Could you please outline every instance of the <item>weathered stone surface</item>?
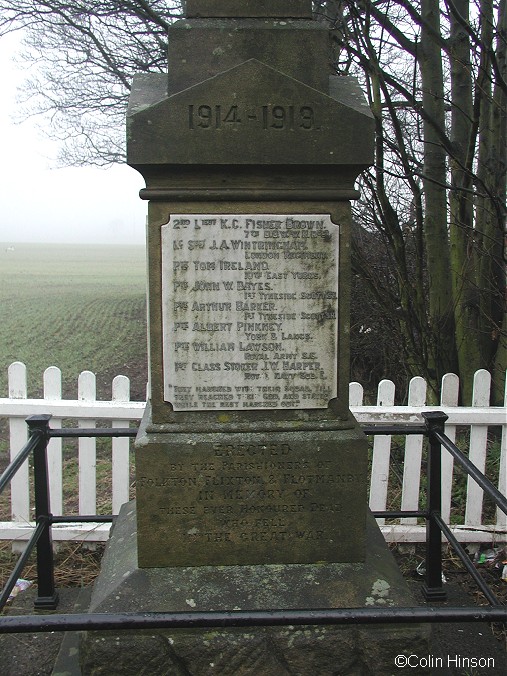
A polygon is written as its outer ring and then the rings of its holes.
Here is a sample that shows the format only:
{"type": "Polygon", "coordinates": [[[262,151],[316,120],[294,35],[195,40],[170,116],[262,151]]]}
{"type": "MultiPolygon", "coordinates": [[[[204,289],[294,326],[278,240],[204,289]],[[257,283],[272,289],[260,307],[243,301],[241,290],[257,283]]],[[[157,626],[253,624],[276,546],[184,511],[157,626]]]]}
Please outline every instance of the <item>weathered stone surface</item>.
{"type": "Polygon", "coordinates": [[[186,0],[186,17],[250,17],[311,18],[312,14],[311,0],[186,0]]]}
{"type": "Polygon", "coordinates": [[[177,410],[327,408],[330,400],[337,396],[338,287],[339,231],[328,215],[310,214],[283,215],[269,214],[172,214],[168,224],[162,227],[162,285],[164,382],[165,398],[177,410]]]}
{"type": "MultiPolygon", "coordinates": [[[[163,75],[143,76],[134,85],[129,108],[128,162],[142,172],[148,185],[142,196],[151,200],[148,231],[150,319],[150,372],[153,424],[195,428],[210,426],[228,431],[250,425],[265,429],[290,421],[298,424],[311,421],[325,426],[330,420],[337,426],[352,426],[348,405],[348,316],[350,277],[349,248],[350,209],[345,200],[359,196],[353,185],[359,171],[373,160],[373,119],[355,81],[348,77],[329,90],[328,33],[320,23],[303,19],[278,21],[243,18],[222,20],[187,19],[174,27],[174,59],[181,58],[183,62],[170,61],[170,78],[182,78],[179,84],[172,83],[169,96],[163,75]],[[298,408],[257,411],[231,409],[205,415],[176,405],[174,411],[164,392],[162,350],[168,350],[168,359],[173,359],[162,317],[162,289],[161,230],[173,214],[221,214],[232,218],[248,214],[329,214],[333,223],[340,223],[339,278],[337,332],[339,337],[336,394],[325,409],[298,408]],[[195,50],[206,49],[212,44],[216,54],[197,54],[195,50]],[[227,43],[230,32],[238,42],[227,43]],[[265,33],[266,44],[258,36],[265,33]]],[[[237,3],[234,10],[240,11],[252,3],[237,3]]],[[[277,4],[269,3],[270,12],[277,4]]]]}
{"type": "MultiPolygon", "coordinates": [[[[318,22],[309,21],[311,2],[188,0],[188,17],[170,27],[168,77],[148,76],[135,82],[128,113],[128,160],[146,179],[145,197],[150,199],[148,234],[150,364],[151,397],[136,444],[137,506],[127,505],[118,518],[92,598],[91,612],[281,609],[410,605],[408,592],[372,517],[366,529],[367,441],[348,411],[348,318],[350,283],[350,205],[356,175],[373,161],[373,119],[353,79],[329,83],[330,33],[318,22]],[[236,308],[236,303],[259,302],[243,285],[256,280],[237,276],[246,260],[221,254],[218,232],[212,228],[203,236],[174,236],[176,221],[198,222],[200,230],[216,217],[228,225],[267,217],[285,222],[297,215],[340,225],[327,250],[322,242],[305,248],[298,265],[260,268],[261,284],[272,284],[266,273],[297,274],[283,293],[319,293],[309,278],[300,286],[298,273],[311,272],[334,303],[327,318],[322,303],[315,303],[323,324],[304,356],[293,337],[286,346],[299,355],[298,363],[324,363],[328,372],[319,376],[327,391],[320,400],[314,390],[306,408],[303,388],[297,392],[293,407],[273,390],[235,391],[250,386],[234,377],[214,383],[191,365],[222,365],[222,361],[179,358],[197,344],[196,334],[235,331],[231,343],[238,347],[247,313],[289,312],[289,308],[236,308]],[[192,281],[210,284],[213,297],[186,298],[184,266],[194,266],[192,281]],[[214,386],[234,388],[233,398],[212,409],[209,396],[214,386]],[[326,254],[322,272],[309,263],[310,253],[326,254]],[[202,266],[218,274],[218,279],[197,279],[202,266]],[[220,281],[232,283],[232,295],[221,294],[220,281]],[[187,382],[179,374],[189,366],[193,372],[187,382]],[[330,333],[338,333],[340,343],[330,345],[330,333]],[[215,258],[194,252],[215,250],[215,258]],[[249,394],[258,408],[248,411],[249,394]],[[230,310],[213,306],[217,303],[230,304],[230,310]]],[[[143,672],[184,675],[261,676],[392,673],[395,655],[405,650],[426,654],[428,631],[425,627],[389,629],[390,644],[383,627],[370,628],[367,635],[357,627],[286,627],[281,628],[89,633],[82,638],[83,674],[132,674],[143,672]]],[[[277,369],[270,366],[268,387],[273,388],[277,369]]],[[[243,227],[238,248],[248,240],[247,227],[243,227]]],[[[294,309],[303,323],[304,307],[298,302],[294,309]]],[[[224,235],[225,248],[232,245],[232,235],[224,235]]]]}
{"type": "MultiPolygon", "coordinates": [[[[339,241],[338,260],[339,281],[334,290],[323,281],[322,290],[337,294],[337,306],[336,333],[339,338],[336,365],[330,368],[336,373],[336,385],[328,385],[333,392],[336,386],[336,398],[330,400],[327,408],[315,409],[303,405],[315,403],[311,387],[309,393],[310,399],[301,401],[303,413],[296,409],[281,407],[276,409],[262,408],[229,409],[221,407],[206,412],[195,409],[184,411],[173,411],[170,403],[165,401],[163,376],[164,368],[163,351],[166,350],[166,357],[182,363],[186,359],[177,357],[185,352],[183,348],[176,351],[176,341],[180,342],[175,331],[167,348],[167,332],[164,340],[162,310],[162,229],[174,213],[180,213],[181,203],[168,204],[160,202],[151,206],[148,245],[150,302],[150,368],[152,419],[155,424],[187,424],[189,429],[233,431],[243,430],[249,425],[252,432],[258,424],[265,433],[267,420],[278,425],[287,420],[295,421],[294,431],[313,421],[334,421],[335,426],[354,426],[348,407],[348,387],[349,359],[348,346],[350,251],[349,240],[350,208],[347,202],[342,204],[289,202],[275,206],[266,202],[256,204],[259,213],[277,214],[306,214],[325,213],[324,208],[331,208],[330,222],[339,225],[339,241]],[[172,348],[173,354],[167,353],[172,348]]],[[[187,212],[190,218],[198,213],[219,214],[232,220],[243,212],[248,214],[253,203],[195,203],[188,203],[187,212]]],[[[330,350],[329,339],[326,332],[329,325],[322,323],[323,335],[319,337],[320,325],[316,330],[317,341],[321,340],[330,350]]],[[[309,313],[320,311],[323,305],[309,299],[307,309],[309,313]]],[[[200,250],[188,251],[190,265],[199,260],[200,250]]],[[[244,292],[236,290],[235,302],[248,302],[244,292]]],[[[224,298],[219,291],[209,292],[211,301],[220,301],[224,298]]],[[[303,289],[300,280],[296,283],[298,292],[312,292],[313,288],[303,289]]],[[[303,273],[308,270],[306,261],[301,260],[299,270],[303,273]]],[[[324,377],[325,387],[330,381],[331,375],[327,372],[324,377]]],[[[198,332],[194,332],[191,342],[199,342],[198,332]]],[[[312,351],[301,345],[300,352],[308,354],[312,351]]],[[[251,301],[263,301],[258,293],[251,301]]],[[[211,241],[205,240],[204,246],[213,246],[212,237],[211,241]]],[[[219,269],[216,281],[221,281],[223,277],[219,269]]],[[[217,265],[226,258],[217,255],[217,265]]],[[[191,241],[203,241],[202,236],[191,241]]],[[[299,383],[304,385],[304,379],[298,378],[299,383]]],[[[300,390],[301,397],[309,394],[300,390]]],[[[264,241],[271,242],[270,238],[263,237],[264,241]]],[[[313,378],[307,382],[318,382],[313,378]]],[[[322,274],[328,277],[323,269],[322,274]]]]}
{"type": "MultiPolygon", "coordinates": [[[[350,206],[343,201],[355,196],[354,179],[373,159],[373,119],[354,79],[329,85],[329,33],[322,24],[300,17],[310,6],[295,2],[297,17],[251,17],[253,3],[232,2],[220,9],[230,16],[217,18],[210,3],[190,3],[190,17],[172,25],[169,43],[169,85],[158,75],[135,83],[129,107],[128,159],[145,176],[150,204],[148,232],[151,405],[137,441],[139,556],[141,566],[238,565],[360,560],[364,559],[366,492],[366,442],[348,411],[348,319],[350,280],[350,206]],[[219,237],[218,226],[243,223],[236,245],[244,249],[249,233],[245,221],[266,219],[283,222],[282,235],[289,235],[288,220],[320,219],[330,237],[305,246],[299,259],[247,271],[261,274],[261,280],[246,279],[246,259],[222,252],[232,249],[233,235],[219,237]],[[260,358],[245,359],[257,353],[242,349],[248,321],[259,324],[257,344],[272,345],[264,376],[245,367],[260,366],[260,358]],[[260,291],[291,295],[294,304],[261,309],[263,313],[295,314],[297,319],[267,320],[245,303],[271,302],[260,297],[260,291]],[[232,350],[246,354],[242,359],[188,358],[199,342],[204,353],[232,350]],[[301,380],[299,389],[276,389],[280,370],[301,380]],[[207,232],[175,236],[176,221],[195,224],[207,232]],[[198,340],[201,334],[221,333],[220,340],[198,340]],[[267,381],[252,390],[249,375],[267,381]],[[310,262],[312,254],[323,255],[321,268],[310,262]],[[238,373],[226,373],[225,362],[238,366],[238,373]],[[200,278],[202,267],[218,273],[200,278]],[[297,355],[291,360],[276,357],[284,352],[297,355]],[[304,387],[302,373],[315,382],[304,387]],[[283,274],[294,278],[282,286],[283,274]]],[[[281,3],[258,4],[254,14],[282,11],[281,3]]],[[[261,233],[265,246],[275,238],[261,233]]]]}
{"type": "MultiPolygon", "coordinates": [[[[95,584],[89,612],[224,610],[343,608],[371,606],[385,607],[414,605],[410,593],[373,519],[368,519],[367,555],[364,563],[308,565],[219,566],[146,569],[137,568],[135,544],[135,502],[122,508],[106,551],[101,572],[95,584]]],[[[138,674],[145,670],[153,673],[202,676],[216,674],[227,676],[279,676],[284,675],[313,676],[393,674],[395,655],[402,654],[429,655],[429,625],[395,626],[370,626],[312,626],[245,629],[160,630],[147,632],[89,632],[83,635],[81,654],[83,675],[111,674],[111,664],[117,674],[138,674]]],[[[424,669],[413,673],[427,673],[424,669]]]]}
{"type": "Polygon", "coordinates": [[[248,59],[255,58],[298,80],[323,91],[327,91],[327,78],[330,73],[331,47],[328,28],[318,22],[305,20],[312,17],[311,2],[283,0],[260,0],[251,1],[228,0],[221,2],[192,0],[187,4],[186,19],[175,22],[169,27],[168,54],[168,92],[172,94],[187,88],[240,64],[248,59]]]}
{"type": "Polygon", "coordinates": [[[136,472],[139,566],[146,567],[185,566],[360,561],[364,559],[365,535],[367,451],[366,440],[359,428],[331,432],[303,431],[263,434],[195,434],[155,434],[145,430],[150,421],[147,414],[144,419],[136,444],[136,472]]]}
{"type": "MultiPolygon", "coordinates": [[[[252,59],[223,73],[147,107],[134,95],[128,119],[128,150],[129,164],[137,166],[182,164],[245,165],[293,164],[308,165],[343,165],[356,168],[352,181],[359,172],[373,161],[371,134],[373,130],[373,119],[367,105],[363,102],[364,112],[331,97],[256,60],[252,59]]],[[[355,81],[351,80],[355,92],[357,92],[355,81]]]]}
{"type": "Polygon", "coordinates": [[[252,58],[268,64],[281,72],[323,92],[327,92],[327,80],[331,72],[331,47],[328,30],[323,25],[313,21],[287,19],[286,21],[246,19],[194,19],[175,22],[169,30],[168,58],[169,62],[168,79],[168,92],[172,94],[215,76],[252,58]]]}

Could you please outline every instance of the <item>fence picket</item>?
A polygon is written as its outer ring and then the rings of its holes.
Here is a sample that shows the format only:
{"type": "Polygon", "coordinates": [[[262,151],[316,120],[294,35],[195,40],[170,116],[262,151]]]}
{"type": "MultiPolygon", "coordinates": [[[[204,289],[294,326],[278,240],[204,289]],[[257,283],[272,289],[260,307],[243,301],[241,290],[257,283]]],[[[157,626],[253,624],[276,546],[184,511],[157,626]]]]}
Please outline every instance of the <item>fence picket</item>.
{"type": "MultiPolygon", "coordinates": [[[[50,421],[53,428],[62,426],[62,418],[77,418],[79,427],[96,427],[96,419],[109,420],[113,427],[126,427],[131,420],[140,421],[145,403],[130,401],[130,384],[128,378],[119,376],[113,380],[111,401],[96,401],[95,374],[85,370],[78,378],[78,400],[61,400],[61,371],[55,367],[49,367],[44,374],[44,399],[27,399],[27,368],[19,361],[9,366],[9,398],[0,400],[0,414],[9,418],[11,458],[15,456],[27,439],[26,417],[31,414],[51,413],[57,416],[50,421]]],[[[484,472],[488,450],[488,426],[502,426],[498,487],[503,494],[507,491],[507,423],[506,419],[507,391],[504,407],[489,407],[491,376],[485,371],[478,371],[475,377],[473,407],[458,407],[459,380],[455,374],[448,374],[442,379],[440,405],[449,415],[450,424],[446,425],[446,434],[455,441],[457,425],[470,429],[470,458],[480,470],[484,472]]],[[[422,411],[436,408],[425,406],[426,382],[421,378],[414,378],[410,385],[408,405],[394,407],[395,387],[391,381],[384,380],[378,386],[377,406],[365,405],[363,387],[358,383],[349,383],[350,406],[362,424],[382,422],[420,424],[422,411]]],[[[500,512],[495,523],[483,524],[482,509],[483,491],[470,479],[467,486],[467,501],[464,525],[451,527],[461,542],[487,542],[505,540],[507,517],[500,512]]],[[[0,523],[0,539],[20,539],[12,547],[17,550],[33,530],[33,512],[30,508],[28,462],[12,482],[11,521],[0,523]]],[[[385,435],[374,438],[370,491],[370,507],[375,510],[386,509],[392,437],[385,435]]],[[[79,514],[96,514],[96,440],[83,438],[79,442],[79,514]]],[[[416,509],[418,504],[422,452],[421,439],[412,435],[406,436],[401,509],[416,509]]],[[[114,514],[129,497],[129,439],[113,439],[112,444],[112,505],[114,514]]],[[[52,513],[62,514],[62,452],[60,439],[52,439],[48,448],[52,513]]],[[[378,519],[386,539],[401,542],[418,542],[424,539],[425,526],[406,518],[400,523],[387,525],[378,519]]],[[[98,541],[107,539],[107,526],[70,524],[55,530],[54,537],[58,540],[77,538],[98,541]]],[[[453,472],[453,458],[447,451],[442,450],[442,514],[446,523],[450,521],[453,472]]]]}
{"type": "MultiPolygon", "coordinates": [[[[391,435],[375,435],[373,445],[373,454],[370,487],[370,497],[369,501],[370,507],[373,511],[386,509],[389,474],[391,439],[391,435]]],[[[394,405],[395,390],[395,386],[393,382],[388,380],[382,380],[379,384],[378,388],[377,407],[390,406],[394,405]]],[[[376,519],[380,526],[385,523],[385,519],[376,519]]]]}
{"type": "MultiPolygon", "coordinates": [[[[11,481],[11,517],[13,522],[30,523],[29,482],[29,465],[27,459],[11,481]]],[[[27,377],[26,366],[20,362],[14,362],[9,366],[8,375],[9,398],[16,399],[27,399],[27,377]]],[[[25,444],[28,438],[28,430],[24,419],[10,418],[9,422],[10,438],[10,460],[14,459],[25,444]]]]}
{"type": "MultiPolygon", "coordinates": [[[[467,501],[465,515],[465,525],[476,526],[481,524],[482,519],[483,491],[471,477],[467,477],[467,501]]],[[[470,431],[470,447],[469,458],[481,472],[485,471],[487,445],[487,437],[488,431],[487,426],[472,425],[470,431]]],[[[472,406],[489,406],[491,382],[491,376],[489,372],[483,369],[476,372],[474,378],[472,406]]]]}
{"type": "MultiPolygon", "coordinates": [[[[451,505],[454,459],[452,455],[444,449],[441,450],[441,466],[442,476],[441,480],[442,498],[442,505],[441,509],[442,517],[446,523],[450,523],[451,505]]],[[[447,374],[443,376],[441,390],[441,405],[444,410],[449,407],[458,405],[459,389],[459,378],[454,374],[447,374]]],[[[451,441],[455,443],[456,437],[456,426],[447,424],[444,430],[451,441]]]]}
{"type": "MultiPolygon", "coordinates": [[[[422,435],[412,435],[406,437],[404,462],[403,477],[403,483],[401,505],[401,510],[417,510],[419,503],[421,464],[422,457],[423,439],[422,435]]],[[[421,377],[415,377],[411,379],[409,386],[408,406],[424,406],[426,402],[427,382],[421,377]]],[[[417,524],[417,518],[404,518],[401,523],[410,524],[417,524]]]]}
{"type": "Polygon", "coordinates": [[[356,382],[350,382],[349,385],[349,407],[362,406],[363,402],[364,391],[363,387],[360,383],[356,382]]]}
{"type": "MultiPolygon", "coordinates": [[[[112,513],[117,514],[123,504],[129,500],[129,472],[130,468],[129,457],[130,443],[128,438],[114,438],[112,441],[112,513]]],[[[112,400],[116,402],[128,402],[130,399],[130,382],[128,378],[120,375],[115,377],[112,384],[112,400]]],[[[117,427],[121,428],[126,426],[125,421],[121,420],[112,420],[112,427],[117,427]]]]}
{"type": "MultiPolygon", "coordinates": [[[[62,460],[62,439],[58,438],[54,438],[49,441],[47,449],[48,469],[48,473],[50,489],[50,504],[52,513],[58,516],[63,514],[63,490],[62,469],[63,465],[62,460]]],[[[44,399],[50,401],[61,400],[62,394],[61,372],[59,368],[55,366],[51,366],[46,369],[43,376],[44,390],[44,399]]],[[[62,420],[59,418],[51,418],[51,428],[58,429],[62,427],[62,420]]]]}
{"type": "MultiPolygon", "coordinates": [[[[79,472],[79,515],[91,515],[96,514],[96,439],[92,438],[79,438],[78,452],[79,472]]],[[[84,371],[79,375],[78,382],[78,399],[81,401],[91,402],[96,400],[96,375],[89,371],[84,371]]],[[[89,428],[96,427],[96,420],[78,420],[78,426],[82,428],[89,428]]]]}

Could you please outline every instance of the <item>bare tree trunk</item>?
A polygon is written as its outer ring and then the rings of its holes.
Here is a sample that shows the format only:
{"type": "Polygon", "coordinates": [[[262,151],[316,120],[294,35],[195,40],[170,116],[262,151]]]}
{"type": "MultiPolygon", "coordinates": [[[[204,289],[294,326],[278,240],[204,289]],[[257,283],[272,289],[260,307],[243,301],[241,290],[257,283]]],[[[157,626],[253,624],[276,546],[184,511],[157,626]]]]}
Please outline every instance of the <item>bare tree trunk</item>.
{"type": "MultiPolygon", "coordinates": [[[[458,365],[462,386],[462,395],[465,402],[471,403],[473,373],[482,366],[480,303],[477,285],[477,260],[474,242],[475,238],[471,173],[476,145],[477,127],[473,123],[472,78],[470,58],[470,39],[463,22],[469,23],[469,0],[453,0],[450,16],[451,32],[450,36],[451,96],[452,105],[451,120],[451,137],[453,154],[450,158],[451,180],[451,190],[449,195],[451,271],[458,365]]],[[[481,96],[481,90],[475,95],[481,96]]]]}
{"type": "Polygon", "coordinates": [[[423,185],[425,209],[424,227],[429,285],[429,317],[430,325],[433,335],[432,368],[438,381],[446,370],[452,369],[455,362],[454,326],[453,305],[450,271],[451,266],[447,223],[446,174],[446,152],[441,142],[441,131],[445,129],[444,88],[441,49],[433,37],[433,33],[440,34],[440,9],[438,0],[421,0],[421,38],[419,60],[422,89],[422,100],[425,116],[423,125],[424,143],[424,173],[423,185]]]}
{"type": "MultiPolygon", "coordinates": [[[[505,370],[507,366],[507,325],[505,311],[505,247],[504,232],[506,216],[507,118],[507,95],[504,84],[507,79],[507,13],[505,0],[499,2],[497,20],[496,53],[492,28],[494,19],[492,0],[482,0],[481,7],[483,22],[483,52],[494,55],[498,72],[493,91],[488,87],[488,96],[484,101],[481,110],[480,125],[481,129],[478,176],[480,181],[477,191],[485,196],[477,199],[477,218],[476,227],[481,254],[478,269],[478,287],[480,291],[481,320],[484,326],[483,337],[483,350],[488,359],[487,366],[493,373],[493,400],[498,404],[503,402],[505,387],[505,370]]],[[[484,66],[488,83],[492,73],[492,64],[488,57],[484,66]]]]}

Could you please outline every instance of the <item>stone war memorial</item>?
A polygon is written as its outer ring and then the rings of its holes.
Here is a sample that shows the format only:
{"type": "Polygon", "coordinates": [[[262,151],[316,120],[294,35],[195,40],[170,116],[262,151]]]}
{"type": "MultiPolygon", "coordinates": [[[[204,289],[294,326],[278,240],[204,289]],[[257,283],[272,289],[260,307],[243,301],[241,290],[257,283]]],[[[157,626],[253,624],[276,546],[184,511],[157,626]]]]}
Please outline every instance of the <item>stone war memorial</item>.
{"type": "MultiPolygon", "coordinates": [[[[136,442],[136,500],[124,506],[116,522],[92,596],[89,612],[226,611],[412,606],[413,602],[367,505],[367,442],[348,406],[351,201],[360,196],[354,186],[358,174],[373,163],[373,118],[356,79],[332,75],[332,43],[329,28],[312,18],[312,3],[308,0],[187,0],[185,17],[169,27],[168,74],[140,75],[134,80],[127,117],[127,161],[146,181],[140,196],[149,202],[147,228],[150,397],[136,442]]],[[[420,625],[292,626],[84,633],[79,657],[83,674],[169,674],[261,676],[394,673],[397,653],[428,654],[428,627],[420,625]]]]}

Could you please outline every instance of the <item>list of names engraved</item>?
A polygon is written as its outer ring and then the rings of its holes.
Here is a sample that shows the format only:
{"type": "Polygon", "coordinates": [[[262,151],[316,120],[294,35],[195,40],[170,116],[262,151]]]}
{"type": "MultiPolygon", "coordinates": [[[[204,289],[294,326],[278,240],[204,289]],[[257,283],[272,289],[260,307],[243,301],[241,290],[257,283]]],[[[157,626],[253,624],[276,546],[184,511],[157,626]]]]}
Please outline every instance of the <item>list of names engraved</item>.
{"type": "Polygon", "coordinates": [[[174,410],[325,408],[337,392],[338,280],[338,227],[327,214],[280,214],[174,214],[162,229],[162,295],[164,386],[165,400],[172,403],[174,410]]]}

